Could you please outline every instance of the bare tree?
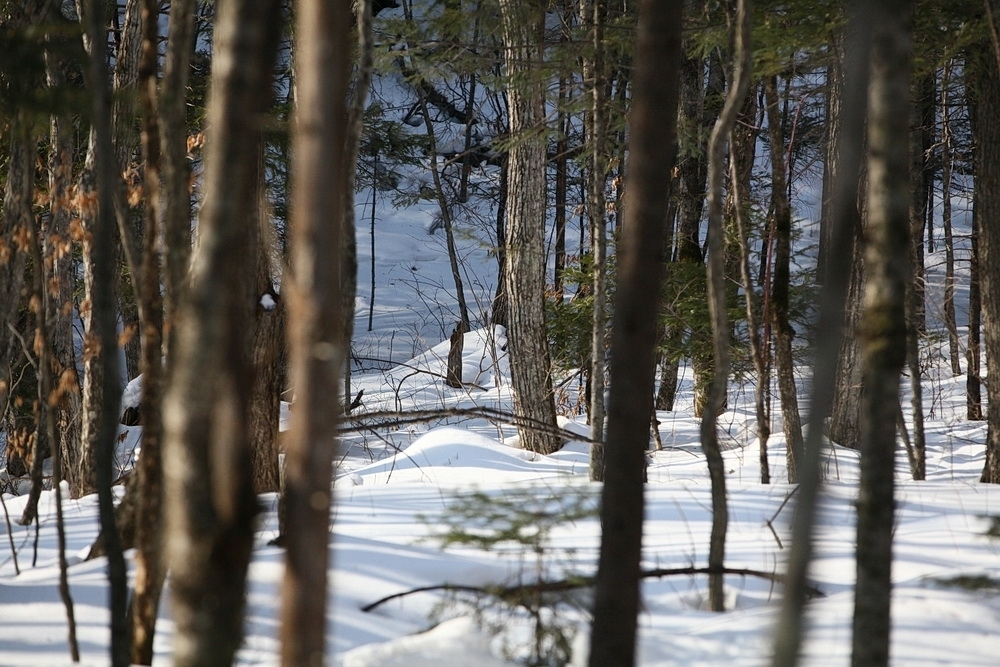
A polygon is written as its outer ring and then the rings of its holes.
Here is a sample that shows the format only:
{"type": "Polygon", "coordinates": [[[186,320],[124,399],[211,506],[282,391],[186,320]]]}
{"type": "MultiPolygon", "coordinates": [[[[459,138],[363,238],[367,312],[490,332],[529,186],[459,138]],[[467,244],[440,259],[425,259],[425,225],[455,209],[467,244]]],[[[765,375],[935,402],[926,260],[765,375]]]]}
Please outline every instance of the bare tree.
{"type": "MultiPolygon", "coordinates": [[[[732,142],[732,132],[737,115],[749,88],[751,71],[750,32],[750,0],[738,0],[733,28],[736,62],[723,109],[714,127],[709,141],[708,200],[708,248],[707,265],[709,310],[712,327],[714,374],[700,428],[701,444],[707,460],[712,486],[712,503],[713,519],[708,564],[711,569],[723,569],[728,516],[724,465],[718,440],[717,419],[725,405],[730,367],[730,331],[726,307],[725,266],[725,233],[722,214],[723,200],[723,185],[726,141],[732,142]]],[[[713,611],[724,611],[723,574],[717,573],[709,576],[709,605],[713,611]]]]}
{"type": "Polygon", "coordinates": [[[346,4],[306,0],[297,7],[296,46],[298,96],[295,123],[293,172],[292,269],[289,293],[292,378],[296,394],[296,408],[286,453],[287,561],[283,586],[281,660],[287,667],[322,664],[325,647],[327,580],[332,463],[336,441],[336,419],[340,411],[337,389],[347,354],[347,341],[339,324],[344,304],[341,293],[343,277],[342,259],[345,189],[348,183],[346,154],[348,115],[346,108],[350,14],[346,4]]]}
{"type": "Polygon", "coordinates": [[[670,173],[675,155],[677,99],[681,52],[682,0],[643,0],[640,5],[630,125],[632,148],[626,173],[629,201],[619,255],[616,307],[613,317],[614,336],[612,344],[607,442],[615,444],[605,451],[605,481],[602,494],[602,535],[595,596],[589,665],[596,667],[611,665],[626,667],[635,664],[635,652],[643,523],[645,454],[648,445],[657,334],[656,309],[651,306],[651,296],[659,293],[663,272],[661,256],[669,190],[663,186],[664,175],[670,173]]]}
{"type": "Polygon", "coordinates": [[[230,664],[241,641],[246,574],[253,542],[254,518],[257,511],[245,429],[252,376],[248,362],[250,319],[256,301],[246,268],[253,266],[252,232],[247,227],[256,199],[258,145],[271,97],[271,82],[281,23],[281,1],[243,3],[225,0],[219,3],[215,23],[214,57],[207,123],[212,133],[206,148],[204,186],[206,196],[199,217],[199,239],[189,286],[181,302],[173,347],[174,355],[164,402],[164,482],[168,527],[166,550],[171,573],[172,611],[176,625],[175,662],[181,666],[230,664]]]}

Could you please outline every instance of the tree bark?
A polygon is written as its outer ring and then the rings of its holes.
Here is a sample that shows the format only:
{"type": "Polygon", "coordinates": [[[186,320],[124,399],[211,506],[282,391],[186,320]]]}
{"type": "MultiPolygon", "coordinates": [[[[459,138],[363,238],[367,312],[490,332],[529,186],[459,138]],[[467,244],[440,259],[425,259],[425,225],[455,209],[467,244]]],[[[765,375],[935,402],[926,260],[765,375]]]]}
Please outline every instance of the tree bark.
{"type": "Polygon", "coordinates": [[[792,346],[795,332],[789,321],[789,304],[791,237],[791,208],[787,197],[786,184],[787,165],[784,155],[784,139],[778,107],[777,77],[769,77],[765,82],[769,134],[771,147],[772,181],[772,201],[775,243],[770,306],[775,335],[775,359],[782,413],[783,429],[786,441],[786,465],[789,484],[798,482],[797,466],[802,454],[803,438],[794,373],[794,362],[792,346]]]}
{"type": "MultiPolygon", "coordinates": [[[[712,485],[712,502],[713,520],[709,548],[708,567],[721,569],[724,565],[725,542],[728,520],[724,464],[718,441],[717,418],[725,406],[730,365],[730,332],[726,308],[725,233],[723,222],[723,187],[726,142],[733,143],[732,133],[736,119],[750,85],[751,54],[750,49],[750,0],[738,0],[734,28],[736,61],[723,109],[714,127],[709,140],[708,197],[708,244],[707,267],[708,301],[711,324],[714,373],[700,427],[701,444],[706,457],[712,485]]],[[[723,574],[709,575],[709,606],[714,611],[724,611],[723,574]]]]}
{"type": "MultiPolygon", "coordinates": [[[[68,481],[71,498],[78,484],[78,469],[76,463],[79,453],[81,410],[81,390],[78,373],[73,326],[75,276],[71,226],[72,212],[71,194],[74,144],[72,125],[69,119],[54,113],[50,119],[50,142],[48,160],[49,216],[42,216],[42,248],[50,275],[49,292],[52,327],[49,335],[52,347],[53,372],[57,380],[55,401],[56,441],[52,446],[60,448],[61,475],[68,481]]],[[[60,60],[55,46],[45,54],[47,86],[56,90],[66,84],[65,63],[60,60]]],[[[63,41],[57,36],[49,36],[47,44],[55,42],[61,47],[63,41]]]]}
{"type": "Polygon", "coordinates": [[[594,667],[635,665],[635,644],[637,623],[644,500],[645,451],[648,445],[657,330],[656,313],[649,300],[660,291],[663,268],[661,253],[669,192],[662,181],[673,165],[675,154],[677,95],[681,53],[682,0],[643,0],[640,5],[631,114],[631,143],[626,180],[630,195],[619,258],[618,280],[611,361],[611,392],[608,415],[608,443],[615,443],[605,451],[605,476],[601,513],[602,535],[595,595],[589,664],[594,667]]]}
{"type": "Polygon", "coordinates": [[[92,211],[92,229],[89,241],[91,261],[87,263],[91,273],[90,327],[85,342],[85,356],[88,352],[92,362],[89,378],[96,403],[91,403],[85,422],[93,424],[94,432],[90,441],[91,455],[82,457],[85,465],[90,465],[98,496],[100,523],[105,539],[110,587],[111,665],[121,667],[129,663],[128,629],[126,619],[127,593],[127,571],[115,523],[112,490],[112,470],[120,403],[120,393],[115,296],[115,252],[116,246],[114,192],[120,182],[114,154],[110,121],[111,97],[107,82],[107,62],[104,5],[97,0],[86,4],[83,12],[86,40],[90,47],[90,61],[86,81],[92,98],[91,142],[87,152],[93,166],[89,177],[96,193],[96,207],[92,211]]]}
{"type": "Polygon", "coordinates": [[[168,327],[164,334],[164,347],[170,357],[171,347],[171,332],[180,299],[187,282],[191,250],[191,184],[190,167],[187,155],[186,103],[191,54],[194,46],[194,14],[195,0],[172,0],[170,4],[168,39],[158,105],[163,187],[162,196],[164,248],[163,264],[164,298],[164,320],[168,327]]]}
{"type": "Polygon", "coordinates": [[[508,184],[510,196],[507,201],[504,285],[507,299],[508,337],[515,412],[525,420],[518,428],[521,448],[541,454],[551,454],[563,445],[553,429],[538,430],[532,425],[555,426],[556,416],[544,317],[545,262],[546,152],[544,93],[545,81],[539,69],[543,59],[544,6],[536,0],[529,2],[501,0],[500,5],[505,48],[506,74],[516,82],[508,90],[510,136],[517,137],[508,154],[508,184]]]}
{"type": "Polygon", "coordinates": [[[280,1],[241,3],[230,0],[219,3],[215,24],[214,57],[207,123],[213,134],[206,147],[204,183],[206,195],[199,218],[199,239],[190,285],[180,307],[172,367],[164,403],[164,478],[168,528],[166,551],[171,572],[172,610],[176,627],[174,661],[181,666],[229,664],[241,642],[246,574],[252,547],[257,502],[253,490],[246,431],[249,392],[254,380],[248,361],[250,319],[255,300],[247,279],[247,267],[253,266],[252,232],[246,228],[256,202],[258,145],[271,96],[271,80],[281,22],[280,1]]]}
{"type": "MultiPolygon", "coordinates": [[[[35,144],[23,111],[12,120],[8,134],[10,139],[6,180],[3,193],[3,206],[0,216],[0,300],[3,305],[0,309],[0,412],[0,416],[7,415],[15,377],[10,371],[14,361],[22,355],[19,341],[13,331],[19,320],[29,250],[26,236],[31,233],[33,171],[35,144]]],[[[10,467],[16,459],[28,462],[28,452],[22,450],[19,438],[12,437],[12,421],[7,419],[4,425],[7,431],[6,458],[10,467]]]]}
{"type": "MultiPolygon", "coordinates": [[[[950,62],[945,65],[941,83],[941,125],[942,226],[945,255],[945,279],[943,300],[944,321],[948,334],[950,364],[954,375],[961,375],[962,371],[960,361],[960,342],[958,330],[955,303],[955,258],[952,222],[952,188],[953,162],[950,100],[951,66],[950,62]]],[[[914,239],[915,247],[920,247],[919,239],[914,239]]]]}
{"type": "Polygon", "coordinates": [[[343,242],[346,188],[353,165],[346,160],[349,11],[346,4],[308,0],[297,7],[296,40],[298,102],[293,142],[292,279],[289,292],[289,310],[292,378],[296,393],[296,408],[286,451],[287,549],[282,608],[282,664],[288,667],[324,664],[332,463],[336,441],[337,416],[341,413],[337,390],[347,355],[345,331],[338,325],[343,315],[343,242]]]}
{"type": "MultiPolygon", "coordinates": [[[[864,279],[864,270],[861,243],[863,197],[859,197],[847,212],[851,215],[851,245],[843,260],[826,262],[822,279],[826,281],[826,274],[838,270],[838,264],[847,264],[850,268],[844,322],[840,325],[844,330],[837,359],[837,369],[828,433],[831,440],[843,446],[855,449],[859,448],[860,428],[860,403],[863,392],[857,330],[864,279]]],[[[827,119],[828,133],[831,139],[839,137],[842,132],[843,117],[847,112],[841,97],[844,93],[844,61],[849,58],[843,38],[836,42],[835,65],[830,72],[835,78],[829,82],[829,115],[827,119]]],[[[843,156],[837,144],[827,144],[826,168],[829,172],[830,199],[824,198],[824,218],[833,218],[833,200],[836,196],[836,184],[839,180],[843,156]]],[[[865,178],[865,166],[862,160],[859,178],[865,178]]]]}
{"type": "Polygon", "coordinates": [[[906,359],[907,340],[906,285],[911,280],[910,249],[909,114],[909,77],[910,73],[912,4],[907,0],[882,0],[873,3],[874,35],[869,93],[868,156],[868,226],[866,232],[865,262],[867,278],[860,327],[865,391],[861,403],[861,475],[857,508],[857,574],[853,628],[852,664],[857,667],[889,664],[891,576],[896,434],[895,414],[899,393],[899,377],[906,359]]]}
{"type": "MultiPolygon", "coordinates": [[[[850,266],[843,262],[830,262],[827,267],[821,297],[809,419],[802,459],[798,464],[799,482],[792,526],[792,535],[782,607],[774,635],[772,665],[776,667],[791,667],[797,665],[804,632],[804,609],[808,593],[808,574],[813,551],[813,532],[821,482],[821,451],[823,447],[823,427],[834,397],[834,388],[849,279],[850,266]]],[[[856,231],[858,193],[864,135],[869,62],[873,22],[869,3],[857,1],[851,5],[847,35],[850,48],[846,49],[841,105],[836,132],[836,145],[829,148],[839,156],[836,172],[831,172],[829,186],[824,186],[825,230],[829,235],[827,251],[830,257],[849,257],[856,231]]]]}
{"type": "Polygon", "coordinates": [[[160,138],[157,117],[157,73],[159,9],[157,0],[143,0],[141,9],[142,41],[139,68],[139,100],[142,119],[141,138],[143,157],[143,197],[145,208],[142,267],[138,282],[138,298],[140,303],[142,392],[140,420],[143,427],[141,453],[137,465],[138,484],[134,594],[130,608],[132,638],[131,661],[136,664],[151,665],[153,656],[153,641],[161,593],[166,573],[162,557],[163,499],[162,453],[163,311],[159,239],[160,183],[160,138]]]}
{"type": "MultiPolygon", "coordinates": [[[[993,372],[1000,367],[1000,225],[995,223],[1000,217],[1000,119],[996,114],[1000,99],[1000,67],[997,56],[992,49],[985,46],[969,50],[968,61],[971,88],[975,97],[973,129],[975,181],[974,186],[976,229],[978,235],[983,327],[983,344],[986,352],[987,434],[985,462],[981,482],[1000,483],[1000,372],[993,372]]],[[[1000,1],[988,0],[993,18],[1000,17],[1000,1]]]]}
{"type": "Polygon", "coordinates": [[[590,437],[591,441],[589,474],[591,481],[604,481],[605,382],[607,337],[607,254],[605,189],[607,177],[607,160],[605,154],[605,138],[607,127],[605,92],[606,80],[604,50],[605,3],[601,0],[589,0],[584,3],[583,20],[589,30],[593,57],[584,59],[584,79],[589,82],[590,107],[585,118],[589,145],[587,171],[589,175],[587,208],[590,225],[593,265],[592,290],[593,301],[589,405],[590,437]]]}

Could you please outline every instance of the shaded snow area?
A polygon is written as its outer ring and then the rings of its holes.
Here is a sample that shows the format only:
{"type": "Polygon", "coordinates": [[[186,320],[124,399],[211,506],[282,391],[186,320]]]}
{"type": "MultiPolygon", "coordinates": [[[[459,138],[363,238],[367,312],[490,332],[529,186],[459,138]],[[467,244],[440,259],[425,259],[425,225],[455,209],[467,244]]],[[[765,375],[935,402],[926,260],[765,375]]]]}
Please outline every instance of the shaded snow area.
{"type": "MultiPolygon", "coordinates": [[[[357,667],[483,666],[521,664],[529,657],[535,628],[525,610],[504,605],[490,597],[435,590],[396,597],[366,612],[362,607],[409,590],[446,584],[481,588],[593,574],[597,561],[599,485],[587,481],[588,446],[572,440],[554,456],[535,455],[518,448],[511,429],[493,418],[438,417],[434,422],[379,426],[377,437],[365,429],[345,436],[334,488],[328,623],[329,664],[357,667]],[[456,530],[470,538],[494,535],[513,525],[519,538],[491,542],[469,539],[444,546],[443,534],[456,530]]],[[[1000,488],[978,484],[984,426],[957,420],[964,405],[960,380],[933,379],[939,401],[929,423],[928,481],[909,482],[904,455],[899,456],[892,657],[896,665],[995,665],[1000,646],[1000,541],[986,535],[1000,509],[1000,488]]],[[[766,664],[781,592],[780,586],[760,577],[727,577],[727,613],[707,612],[707,587],[703,576],[672,576],[644,581],[639,652],[641,666],[766,664]]],[[[664,450],[650,453],[643,567],[647,569],[705,566],[711,520],[708,476],[698,441],[698,423],[686,413],[659,413],[664,450]]],[[[42,495],[37,551],[34,529],[11,528],[20,575],[8,544],[0,550],[0,666],[68,665],[65,612],[58,598],[53,494],[42,495]]],[[[723,417],[731,515],[726,558],[727,566],[781,573],[787,551],[792,487],[784,483],[782,436],[771,438],[769,457],[775,484],[761,486],[748,389],[736,387],[723,417]]],[[[824,595],[808,603],[810,631],[804,665],[847,665],[849,658],[854,572],[854,517],[858,464],[856,452],[834,446],[824,453],[825,482],[811,583],[824,595]]],[[[497,332],[479,330],[466,334],[465,367],[478,386],[452,390],[442,383],[446,343],[387,370],[355,377],[356,387],[365,389],[364,411],[429,408],[457,411],[480,406],[510,410],[506,368],[497,332]]],[[[65,501],[70,578],[84,665],[107,665],[106,561],[81,559],[98,531],[96,497],[65,501]]],[[[276,496],[266,494],[248,585],[245,643],[237,656],[239,665],[276,665],[283,551],[267,544],[277,534],[276,496]]],[[[569,598],[549,601],[556,613],[542,612],[573,650],[572,665],[586,664],[588,591],[584,589],[569,598]]],[[[162,606],[154,665],[171,665],[172,626],[168,599],[162,606]]],[[[4,502],[11,517],[19,515],[26,498],[7,495],[4,502]]],[[[585,432],[581,420],[562,421],[568,432],[585,432]]]]}

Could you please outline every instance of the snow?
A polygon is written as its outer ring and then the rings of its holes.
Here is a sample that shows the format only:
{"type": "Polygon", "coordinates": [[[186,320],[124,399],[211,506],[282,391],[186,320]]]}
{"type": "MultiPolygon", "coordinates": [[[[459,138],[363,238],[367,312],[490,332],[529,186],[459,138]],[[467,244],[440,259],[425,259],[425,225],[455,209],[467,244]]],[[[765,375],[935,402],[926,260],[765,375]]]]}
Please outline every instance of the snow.
{"type": "MultiPolygon", "coordinates": [[[[600,528],[593,514],[550,528],[541,565],[527,549],[505,542],[488,551],[472,545],[442,547],[438,536],[453,520],[455,503],[478,493],[504,507],[544,508],[581,499],[595,507],[600,487],[587,480],[587,445],[574,441],[552,456],[535,455],[511,445],[503,426],[485,420],[449,418],[452,423],[384,429],[383,440],[360,433],[347,435],[335,483],[331,549],[328,647],[334,666],[512,665],[531,637],[526,618],[494,604],[481,609],[481,624],[469,604],[436,591],[400,597],[365,613],[361,608],[383,597],[443,583],[477,586],[507,584],[541,574],[549,579],[594,573],[600,528]]],[[[936,379],[939,404],[929,422],[928,481],[910,482],[901,451],[895,543],[892,656],[895,665],[992,665],[1000,648],[1000,597],[997,583],[1000,542],[987,536],[991,517],[1000,514],[1000,488],[977,484],[985,426],[961,421],[961,382],[936,379]],[[961,583],[984,577],[984,589],[961,583]]],[[[726,577],[728,613],[707,612],[705,578],[682,575],[644,581],[638,659],[643,666],[766,664],[781,591],[771,580],[745,576],[726,577]]],[[[698,422],[685,412],[659,413],[664,450],[650,453],[643,565],[646,569],[705,565],[711,520],[708,478],[698,441],[698,422]]],[[[53,494],[42,494],[39,545],[34,555],[34,530],[14,525],[11,529],[21,573],[16,575],[10,547],[0,549],[0,665],[68,665],[64,611],[58,597],[53,494]]],[[[773,435],[768,452],[775,484],[760,485],[756,442],[747,391],[735,386],[723,421],[731,435],[725,455],[731,517],[726,565],[780,574],[787,548],[792,503],[782,505],[793,488],[784,482],[782,437],[773,435]]],[[[843,665],[849,662],[853,585],[854,505],[858,475],[857,452],[833,446],[824,453],[825,477],[811,582],[825,595],[808,604],[810,635],[804,647],[805,665],[843,665]]],[[[81,559],[98,530],[96,497],[64,501],[70,578],[84,665],[107,664],[106,561],[81,559]]],[[[386,371],[356,377],[372,408],[404,401],[404,407],[470,407],[480,398],[509,409],[505,374],[495,372],[478,390],[450,389],[436,375],[446,350],[445,343],[386,371]],[[407,369],[415,375],[400,383],[399,374],[407,369]]],[[[245,642],[238,655],[238,665],[276,665],[282,550],[267,544],[276,534],[276,496],[261,496],[265,506],[249,576],[245,642]]],[[[559,608],[576,651],[571,665],[585,665],[588,623],[584,610],[568,604],[559,608]]],[[[466,334],[465,368],[483,368],[492,333],[480,330],[466,334]]],[[[156,643],[156,665],[171,663],[170,608],[165,600],[156,643]]],[[[12,518],[21,513],[25,496],[3,498],[12,518]]],[[[564,427],[582,435],[587,431],[580,420],[560,419],[564,427]]],[[[470,520],[468,532],[488,531],[491,524],[470,520]]]]}

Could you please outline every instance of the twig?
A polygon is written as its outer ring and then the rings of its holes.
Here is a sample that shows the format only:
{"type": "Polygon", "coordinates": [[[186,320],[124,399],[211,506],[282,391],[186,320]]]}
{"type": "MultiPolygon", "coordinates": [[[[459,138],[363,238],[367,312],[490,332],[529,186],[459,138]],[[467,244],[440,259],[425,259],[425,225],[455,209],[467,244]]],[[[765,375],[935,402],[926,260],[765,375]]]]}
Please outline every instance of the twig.
{"type": "Polygon", "coordinates": [[[799,488],[797,485],[789,492],[770,519],[765,520],[766,524],[771,531],[775,539],[779,549],[783,549],[783,544],[778,534],[773,525],[773,522],[778,516],[799,488]]]}
{"type": "Polygon", "coordinates": [[[17,557],[17,552],[13,537],[12,526],[8,510],[2,492],[0,492],[0,504],[2,506],[5,516],[8,537],[9,541],[16,575],[20,575],[20,570],[17,557]]]}
{"type": "Polygon", "coordinates": [[[594,442],[588,437],[558,427],[522,416],[487,407],[476,407],[474,408],[451,408],[432,410],[398,411],[379,411],[350,416],[340,428],[340,433],[350,433],[374,428],[373,422],[379,422],[378,426],[392,426],[397,427],[426,422],[449,417],[478,418],[497,421],[517,426],[524,426],[542,433],[554,434],[568,441],[594,442]]]}

